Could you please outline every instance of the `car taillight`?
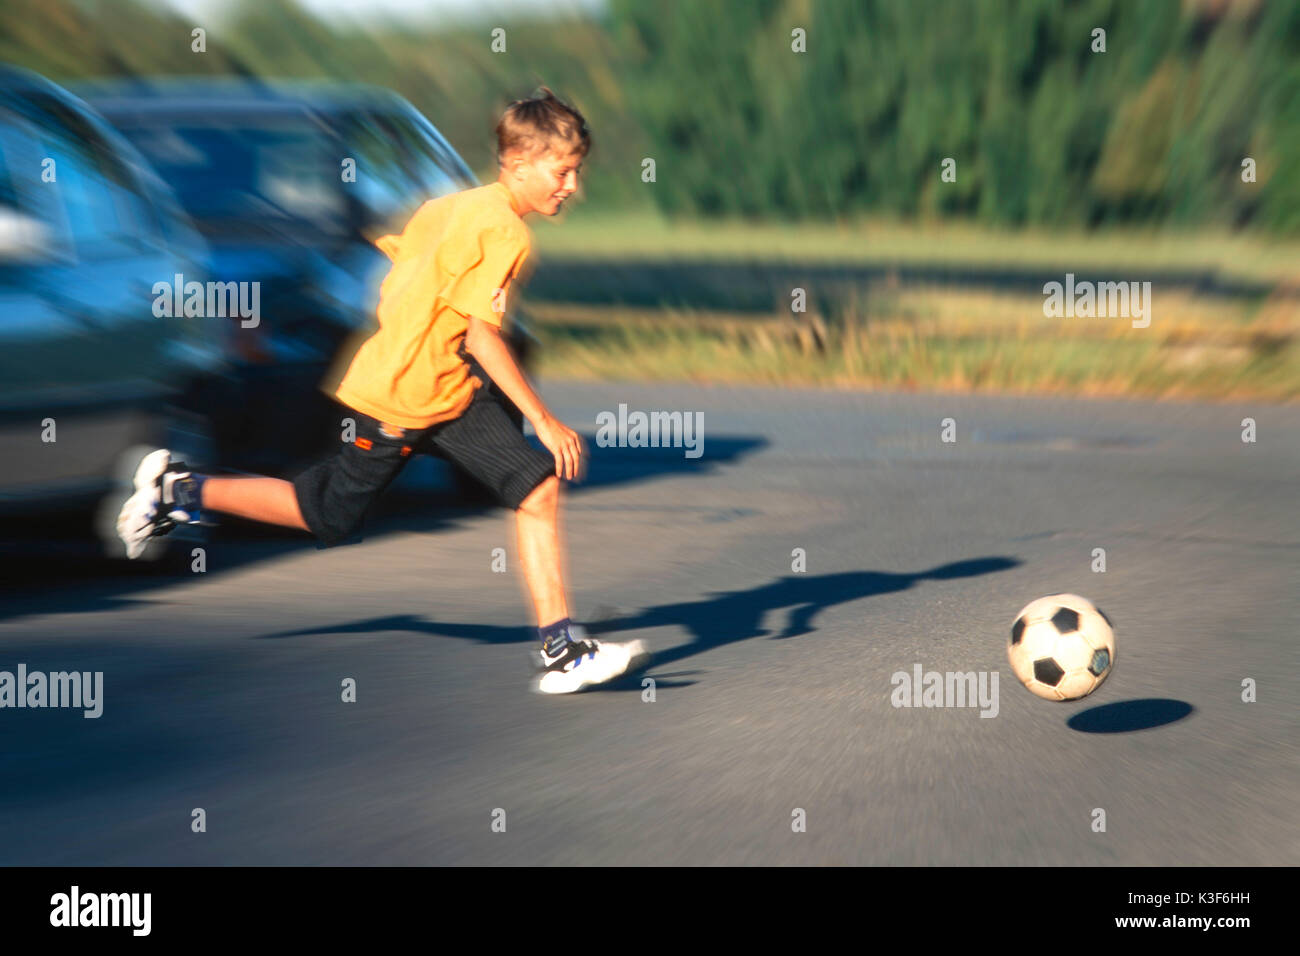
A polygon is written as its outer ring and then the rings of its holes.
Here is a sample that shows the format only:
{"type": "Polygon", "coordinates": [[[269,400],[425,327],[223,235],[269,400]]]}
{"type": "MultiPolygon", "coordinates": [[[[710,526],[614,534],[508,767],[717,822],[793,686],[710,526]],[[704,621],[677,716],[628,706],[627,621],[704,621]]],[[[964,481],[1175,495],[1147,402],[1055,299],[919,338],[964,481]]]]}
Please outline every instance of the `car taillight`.
{"type": "Polygon", "coordinates": [[[265,330],[261,322],[257,326],[243,327],[238,317],[232,319],[229,329],[231,340],[231,354],[240,361],[249,364],[266,364],[272,361],[273,356],[265,330]]]}

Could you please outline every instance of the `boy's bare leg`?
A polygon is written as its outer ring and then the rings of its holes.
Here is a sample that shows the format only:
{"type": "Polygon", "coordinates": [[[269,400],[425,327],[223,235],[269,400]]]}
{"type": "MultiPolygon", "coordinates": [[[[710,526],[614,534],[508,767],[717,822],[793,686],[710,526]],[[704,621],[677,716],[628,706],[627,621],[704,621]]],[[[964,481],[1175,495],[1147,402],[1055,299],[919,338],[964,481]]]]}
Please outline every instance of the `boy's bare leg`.
{"type": "Polygon", "coordinates": [[[202,488],[202,508],[263,522],[306,530],[310,530],[303,519],[293,484],[288,481],[266,477],[208,477],[202,488]]]}
{"type": "Polygon", "coordinates": [[[533,602],[539,628],[569,617],[563,572],[559,522],[559,478],[552,476],[536,487],[520,505],[516,514],[519,555],[526,584],[533,602]]]}

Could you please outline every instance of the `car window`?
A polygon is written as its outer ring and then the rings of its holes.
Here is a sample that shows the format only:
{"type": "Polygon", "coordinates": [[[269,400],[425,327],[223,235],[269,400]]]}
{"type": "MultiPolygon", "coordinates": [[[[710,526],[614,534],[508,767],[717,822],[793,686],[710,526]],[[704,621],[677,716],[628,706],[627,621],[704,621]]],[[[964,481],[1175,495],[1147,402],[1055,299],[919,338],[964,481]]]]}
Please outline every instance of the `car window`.
{"type": "Polygon", "coordinates": [[[42,252],[67,257],[74,253],[55,184],[42,182],[41,163],[43,151],[36,128],[22,117],[0,105],[0,209],[5,212],[7,228],[36,233],[23,237],[11,235],[10,240],[21,243],[29,241],[33,249],[40,247],[42,252]]]}
{"type": "Polygon", "coordinates": [[[437,155],[430,148],[429,144],[420,137],[408,118],[390,113],[383,118],[401,147],[404,169],[412,182],[425,199],[456,191],[460,187],[439,167],[437,155]]]}
{"type": "Polygon", "coordinates": [[[442,183],[446,183],[446,191],[454,191],[472,187],[476,184],[471,173],[460,158],[438,137],[433,129],[422,117],[411,116],[406,121],[417,144],[417,148],[421,155],[428,158],[437,168],[431,181],[440,188],[442,183]]]}
{"type": "MultiPolygon", "coordinates": [[[[0,206],[16,211],[19,209],[18,189],[13,179],[13,174],[10,169],[4,146],[5,134],[0,128],[0,206]]],[[[4,123],[3,113],[0,113],[0,124],[4,123]]]]}
{"type": "Polygon", "coordinates": [[[43,160],[52,160],[53,186],[61,201],[61,209],[67,228],[80,255],[92,251],[99,246],[120,236],[125,229],[109,196],[109,184],[96,163],[93,151],[56,130],[43,129],[40,134],[43,160]]]}
{"type": "Polygon", "coordinates": [[[148,159],[191,216],[209,232],[261,231],[263,226],[334,233],[344,229],[342,197],[335,157],[340,149],[331,136],[301,115],[266,119],[240,115],[177,118],[157,117],[122,125],[123,133],[148,159]]]}
{"type": "Polygon", "coordinates": [[[407,171],[411,163],[406,148],[392,125],[373,112],[358,111],[351,114],[342,122],[344,146],[356,161],[356,181],[353,185],[367,221],[363,228],[376,226],[393,227],[400,225],[399,220],[414,210],[423,200],[420,194],[421,184],[407,171]]]}
{"type": "Polygon", "coordinates": [[[27,97],[28,116],[39,125],[44,158],[55,159],[55,179],[69,216],[68,225],[79,250],[87,250],[112,242],[140,238],[156,239],[159,229],[158,219],[149,202],[141,196],[140,177],[119,151],[84,115],[53,97],[39,93],[27,97]]]}

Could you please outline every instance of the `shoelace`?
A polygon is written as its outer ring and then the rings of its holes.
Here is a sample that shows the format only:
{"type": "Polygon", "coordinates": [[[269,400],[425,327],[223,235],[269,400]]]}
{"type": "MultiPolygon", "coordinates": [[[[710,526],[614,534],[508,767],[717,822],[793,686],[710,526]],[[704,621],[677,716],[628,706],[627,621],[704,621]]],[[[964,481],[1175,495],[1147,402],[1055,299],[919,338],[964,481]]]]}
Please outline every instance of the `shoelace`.
{"type": "Polygon", "coordinates": [[[576,666],[585,655],[597,653],[598,647],[595,641],[587,640],[579,642],[569,642],[566,646],[563,654],[544,668],[548,671],[564,671],[571,662],[576,666]]]}
{"type": "Polygon", "coordinates": [[[176,521],[169,516],[170,509],[175,506],[175,501],[166,502],[166,475],[183,473],[189,470],[185,462],[180,460],[169,461],[167,466],[155,481],[158,491],[159,501],[158,508],[152,513],[151,518],[155,521],[155,525],[149,537],[165,535],[176,527],[176,521]]]}

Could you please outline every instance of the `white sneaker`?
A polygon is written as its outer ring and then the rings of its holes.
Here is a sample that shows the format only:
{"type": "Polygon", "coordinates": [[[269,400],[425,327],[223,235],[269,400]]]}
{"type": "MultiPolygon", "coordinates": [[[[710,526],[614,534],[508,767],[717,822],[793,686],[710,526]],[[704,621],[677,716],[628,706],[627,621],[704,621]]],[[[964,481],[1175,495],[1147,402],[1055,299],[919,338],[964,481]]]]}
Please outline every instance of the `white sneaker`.
{"type": "Polygon", "coordinates": [[[599,642],[593,639],[568,642],[556,657],[549,658],[542,654],[543,672],[537,683],[537,688],[541,693],[554,694],[574,693],[588,686],[605,683],[624,674],[632,663],[646,655],[642,641],[636,641],[620,644],[599,642]]]}
{"type": "Polygon", "coordinates": [[[197,517],[175,506],[173,487],[176,481],[191,476],[182,462],[172,462],[168,449],[157,449],[144,457],[135,471],[133,480],[134,492],[123,505],[117,519],[117,533],[125,545],[128,558],[137,559],[143,554],[150,538],[168,533],[178,524],[197,524],[197,517]]]}

